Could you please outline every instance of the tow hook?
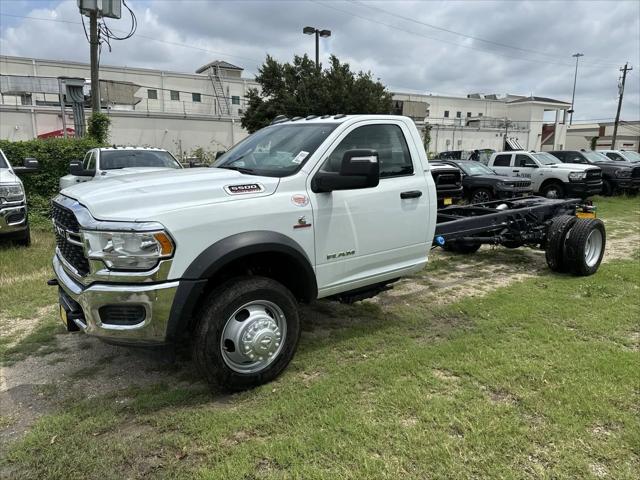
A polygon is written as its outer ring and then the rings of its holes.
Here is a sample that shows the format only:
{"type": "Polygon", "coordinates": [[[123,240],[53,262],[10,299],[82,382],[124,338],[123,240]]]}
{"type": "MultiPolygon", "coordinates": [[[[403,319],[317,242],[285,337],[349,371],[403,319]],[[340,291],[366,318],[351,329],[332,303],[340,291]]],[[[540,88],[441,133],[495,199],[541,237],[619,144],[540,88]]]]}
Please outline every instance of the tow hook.
{"type": "Polygon", "coordinates": [[[55,278],[47,280],[47,285],[50,286],[59,286],[59,283],[57,279],[55,278]]]}

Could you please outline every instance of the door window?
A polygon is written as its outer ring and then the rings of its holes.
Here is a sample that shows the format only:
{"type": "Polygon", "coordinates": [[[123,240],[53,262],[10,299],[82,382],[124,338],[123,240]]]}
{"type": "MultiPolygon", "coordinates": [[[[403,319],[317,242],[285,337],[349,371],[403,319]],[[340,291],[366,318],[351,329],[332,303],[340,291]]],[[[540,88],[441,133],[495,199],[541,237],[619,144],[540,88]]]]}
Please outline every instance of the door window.
{"type": "Polygon", "coordinates": [[[398,125],[368,125],[357,128],[348,134],[333,151],[322,167],[322,171],[339,173],[344,153],[349,150],[358,149],[372,149],[378,152],[380,167],[380,178],[391,177],[403,175],[410,175],[414,173],[413,165],[407,144],[401,129],[398,125]]]}
{"type": "Polygon", "coordinates": [[[494,160],[493,166],[498,167],[506,167],[510,166],[511,156],[510,154],[503,154],[501,155],[497,155],[494,160]]]}
{"type": "Polygon", "coordinates": [[[534,163],[535,162],[526,155],[521,154],[517,154],[515,160],[515,164],[513,164],[517,167],[531,167],[534,163]]]}
{"type": "Polygon", "coordinates": [[[91,151],[87,152],[83,160],[83,168],[86,170],[90,170],[95,168],[95,157],[94,152],[92,149],[91,151]]]}

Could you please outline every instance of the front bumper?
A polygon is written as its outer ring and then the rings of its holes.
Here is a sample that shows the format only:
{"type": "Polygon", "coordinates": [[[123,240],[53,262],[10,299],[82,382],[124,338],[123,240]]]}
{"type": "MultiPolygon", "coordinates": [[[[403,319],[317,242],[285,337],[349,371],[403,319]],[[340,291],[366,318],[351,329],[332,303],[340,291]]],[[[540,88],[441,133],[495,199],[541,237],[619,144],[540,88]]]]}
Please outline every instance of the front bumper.
{"type": "Polygon", "coordinates": [[[565,184],[566,191],[569,197],[586,197],[600,194],[602,190],[602,179],[597,181],[569,182],[565,184]]]}
{"type": "Polygon", "coordinates": [[[167,343],[167,329],[174,299],[179,285],[179,281],[173,281],[149,284],[142,283],[132,284],[119,284],[97,283],[85,286],[74,280],[65,270],[57,255],[53,259],[53,267],[60,289],[60,306],[65,310],[70,321],[86,333],[112,343],[132,345],[161,345],[167,343]],[[101,307],[137,307],[144,310],[143,318],[139,323],[123,325],[104,322],[100,311],[101,307]]]}
{"type": "Polygon", "coordinates": [[[24,205],[8,206],[0,208],[0,235],[11,234],[24,231],[28,227],[27,216],[27,207],[24,205]]]}

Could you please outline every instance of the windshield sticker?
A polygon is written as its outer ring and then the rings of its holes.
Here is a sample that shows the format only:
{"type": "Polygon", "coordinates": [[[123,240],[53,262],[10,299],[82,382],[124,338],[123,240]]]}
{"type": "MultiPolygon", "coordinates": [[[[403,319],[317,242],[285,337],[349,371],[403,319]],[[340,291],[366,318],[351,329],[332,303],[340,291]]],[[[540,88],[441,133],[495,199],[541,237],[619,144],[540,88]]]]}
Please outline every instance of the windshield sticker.
{"type": "Polygon", "coordinates": [[[252,184],[229,185],[224,187],[225,191],[230,195],[237,195],[255,193],[260,193],[264,191],[264,187],[258,183],[250,183],[252,184]]]}
{"type": "Polygon", "coordinates": [[[300,164],[309,154],[309,152],[305,151],[300,151],[298,155],[290,161],[295,164],[300,164]]]}

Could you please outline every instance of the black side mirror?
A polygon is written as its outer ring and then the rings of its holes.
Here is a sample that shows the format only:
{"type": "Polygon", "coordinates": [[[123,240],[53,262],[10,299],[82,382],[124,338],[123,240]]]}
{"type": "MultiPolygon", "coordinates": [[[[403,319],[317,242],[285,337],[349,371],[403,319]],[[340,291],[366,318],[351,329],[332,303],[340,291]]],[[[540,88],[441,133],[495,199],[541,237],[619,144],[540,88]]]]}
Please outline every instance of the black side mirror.
{"type": "Polygon", "coordinates": [[[217,159],[222,156],[222,155],[226,153],[226,151],[218,151],[217,153],[216,151],[215,159],[217,159]]]}
{"type": "Polygon", "coordinates": [[[81,161],[76,160],[71,162],[69,166],[69,174],[76,176],[95,176],[95,169],[89,170],[85,170],[82,165],[81,161]]]}
{"type": "Polygon", "coordinates": [[[371,188],[379,185],[379,161],[378,154],[375,150],[365,149],[348,150],[344,153],[339,173],[331,172],[318,172],[312,182],[312,189],[315,193],[330,192],[334,190],[345,190],[367,188],[371,188]]]}
{"type": "Polygon", "coordinates": [[[16,174],[24,174],[33,173],[39,170],[39,161],[34,158],[24,158],[23,162],[23,166],[17,167],[13,169],[16,174]]]}

